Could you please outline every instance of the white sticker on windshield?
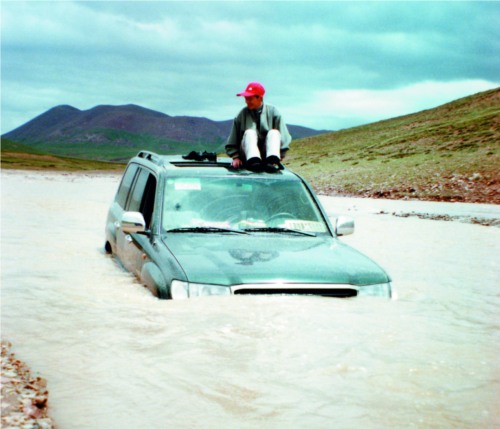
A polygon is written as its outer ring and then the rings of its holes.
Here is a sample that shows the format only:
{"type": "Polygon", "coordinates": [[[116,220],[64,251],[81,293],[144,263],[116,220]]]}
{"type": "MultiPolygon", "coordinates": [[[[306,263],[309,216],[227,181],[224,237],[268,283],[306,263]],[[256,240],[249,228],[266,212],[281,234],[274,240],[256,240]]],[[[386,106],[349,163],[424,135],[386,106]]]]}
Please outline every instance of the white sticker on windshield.
{"type": "Polygon", "coordinates": [[[285,227],[291,229],[307,232],[325,232],[325,227],[322,223],[314,221],[301,220],[297,220],[287,219],[284,223],[285,227]]]}
{"type": "Polygon", "coordinates": [[[201,190],[201,184],[199,179],[178,179],[175,181],[174,188],[176,190],[201,190]]]}

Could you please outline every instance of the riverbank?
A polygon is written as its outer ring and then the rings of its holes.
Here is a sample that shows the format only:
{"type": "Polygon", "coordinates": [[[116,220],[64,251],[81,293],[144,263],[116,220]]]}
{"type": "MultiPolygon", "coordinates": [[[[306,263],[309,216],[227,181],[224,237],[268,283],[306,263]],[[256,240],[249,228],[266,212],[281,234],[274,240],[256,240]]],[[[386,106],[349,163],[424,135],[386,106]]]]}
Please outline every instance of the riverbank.
{"type": "Polygon", "coordinates": [[[48,394],[47,383],[45,379],[38,376],[34,376],[29,367],[22,361],[16,358],[15,354],[11,350],[11,344],[2,339],[1,344],[1,427],[4,429],[21,427],[24,429],[52,429],[56,427],[48,414],[48,394]]]}

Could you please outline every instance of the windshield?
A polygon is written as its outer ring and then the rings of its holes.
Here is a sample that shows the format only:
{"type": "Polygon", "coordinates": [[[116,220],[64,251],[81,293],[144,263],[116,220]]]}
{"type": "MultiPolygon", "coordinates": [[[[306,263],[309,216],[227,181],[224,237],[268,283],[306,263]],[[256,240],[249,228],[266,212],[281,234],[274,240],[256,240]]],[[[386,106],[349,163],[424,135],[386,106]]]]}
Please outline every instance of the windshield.
{"type": "Polygon", "coordinates": [[[328,229],[319,210],[305,186],[300,181],[288,181],[265,178],[261,179],[236,177],[228,177],[169,178],[166,183],[164,200],[162,225],[164,231],[196,228],[214,228],[243,231],[265,231],[267,227],[275,230],[286,229],[316,234],[327,233],[328,229]]]}

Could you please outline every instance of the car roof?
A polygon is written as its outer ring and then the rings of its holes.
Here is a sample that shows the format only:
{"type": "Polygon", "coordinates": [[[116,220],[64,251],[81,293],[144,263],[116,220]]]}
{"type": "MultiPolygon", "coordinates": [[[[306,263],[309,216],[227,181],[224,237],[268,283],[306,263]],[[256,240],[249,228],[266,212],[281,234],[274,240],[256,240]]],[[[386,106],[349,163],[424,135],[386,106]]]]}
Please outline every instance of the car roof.
{"type": "Polygon", "coordinates": [[[192,176],[252,176],[271,177],[278,180],[300,180],[295,173],[285,167],[277,173],[254,172],[244,169],[235,169],[231,167],[231,159],[227,157],[217,157],[215,161],[206,160],[199,161],[190,159],[186,159],[181,155],[161,155],[148,151],[140,151],[137,156],[131,159],[130,163],[138,163],[147,166],[160,174],[164,174],[171,177],[177,176],[181,177],[192,176]]]}

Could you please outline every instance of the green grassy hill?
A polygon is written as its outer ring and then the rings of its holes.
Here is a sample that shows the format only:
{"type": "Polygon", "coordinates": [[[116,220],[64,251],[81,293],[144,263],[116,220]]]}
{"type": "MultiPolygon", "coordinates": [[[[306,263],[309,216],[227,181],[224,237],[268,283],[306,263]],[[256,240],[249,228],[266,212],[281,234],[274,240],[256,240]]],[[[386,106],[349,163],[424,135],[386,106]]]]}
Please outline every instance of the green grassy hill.
{"type": "Polygon", "coordinates": [[[287,166],[304,176],[319,193],[391,198],[399,199],[403,198],[448,201],[487,202],[500,203],[500,127],[500,88],[454,101],[436,108],[409,115],[293,142],[286,160],[287,166]]]}
{"type": "Polygon", "coordinates": [[[50,170],[69,171],[121,171],[125,168],[123,164],[112,163],[49,155],[29,146],[10,141],[6,139],[1,139],[1,168],[6,169],[50,170]]]}

